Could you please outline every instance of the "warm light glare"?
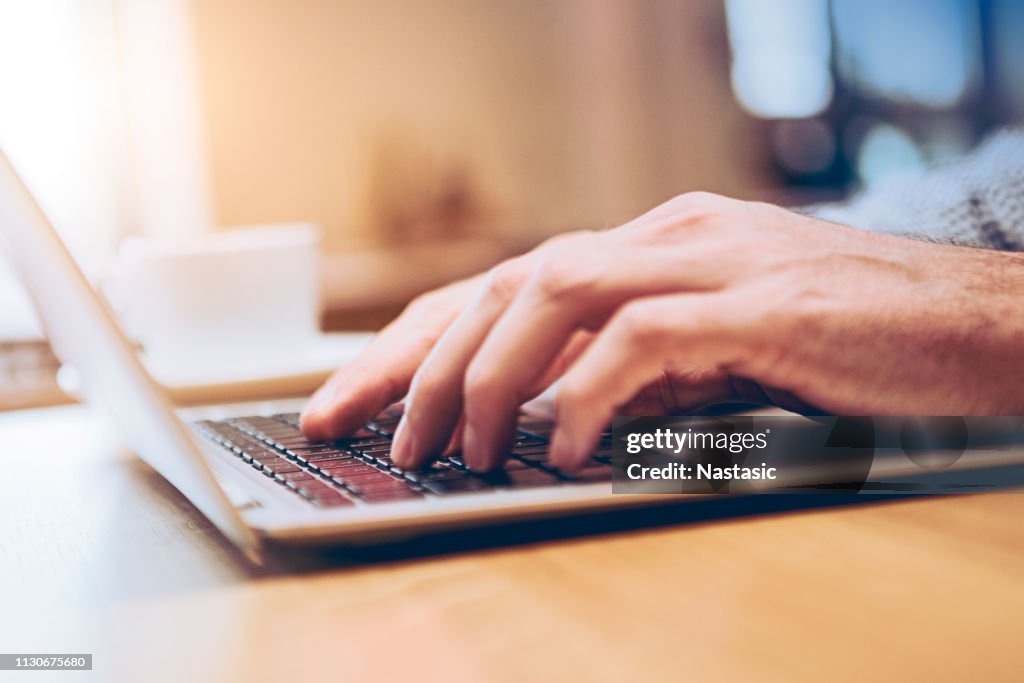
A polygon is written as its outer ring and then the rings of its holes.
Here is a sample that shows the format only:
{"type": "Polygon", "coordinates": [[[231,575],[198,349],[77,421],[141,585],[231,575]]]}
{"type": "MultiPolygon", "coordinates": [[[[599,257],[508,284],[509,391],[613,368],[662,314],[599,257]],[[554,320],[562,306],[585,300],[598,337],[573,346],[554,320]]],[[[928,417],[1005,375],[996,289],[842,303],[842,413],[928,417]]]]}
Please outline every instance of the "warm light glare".
{"type": "Polygon", "coordinates": [[[111,253],[121,210],[116,201],[121,178],[113,171],[118,155],[122,153],[121,122],[117,106],[118,99],[112,22],[108,0],[36,0],[0,3],[0,142],[72,249],[86,264],[111,253]]]}

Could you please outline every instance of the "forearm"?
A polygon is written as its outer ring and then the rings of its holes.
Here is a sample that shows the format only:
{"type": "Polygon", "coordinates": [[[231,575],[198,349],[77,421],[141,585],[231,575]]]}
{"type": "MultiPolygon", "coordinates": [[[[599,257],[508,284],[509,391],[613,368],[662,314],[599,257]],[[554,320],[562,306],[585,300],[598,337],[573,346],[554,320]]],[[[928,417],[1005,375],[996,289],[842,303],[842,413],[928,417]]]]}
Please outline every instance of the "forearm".
{"type": "Polygon", "coordinates": [[[922,285],[933,291],[930,302],[924,302],[922,308],[932,313],[914,312],[910,324],[930,318],[935,322],[921,327],[919,346],[922,356],[937,360],[939,372],[957,374],[962,378],[955,390],[963,392],[965,414],[995,414],[1018,415],[1024,411],[1024,254],[958,247],[942,247],[948,257],[935,264],[936,280],[922,285]]]}

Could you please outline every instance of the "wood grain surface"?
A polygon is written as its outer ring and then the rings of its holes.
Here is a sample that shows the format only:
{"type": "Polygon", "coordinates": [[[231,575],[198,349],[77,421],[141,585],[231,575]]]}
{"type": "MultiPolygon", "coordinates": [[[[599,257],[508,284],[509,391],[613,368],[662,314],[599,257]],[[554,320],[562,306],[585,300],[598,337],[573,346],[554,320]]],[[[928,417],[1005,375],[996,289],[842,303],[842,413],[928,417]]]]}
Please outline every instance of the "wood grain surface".
{"type": "MultiPolygon", "coordinates": [[[[1024,673],[1020,643],[1024,611],[1024,499],[1019,493],[920,498],[842,505],[774,500],[752,504],[726,500],[632,517],[607,516],[453,534],[375,550],[272,553],[267,568],[250,568],[193,508],[141,462],[122,451],[80,405],[0,414],[0,652],[93,652],[92,681],[442,680],[446,681],[853,680],[1020,680],[1024,673]]],[[[44,680],[35,674],[0,672],[0,680],[44,680]]],[[[89,680],[86,673],[50,673],[53,681],[89,680]]]]}

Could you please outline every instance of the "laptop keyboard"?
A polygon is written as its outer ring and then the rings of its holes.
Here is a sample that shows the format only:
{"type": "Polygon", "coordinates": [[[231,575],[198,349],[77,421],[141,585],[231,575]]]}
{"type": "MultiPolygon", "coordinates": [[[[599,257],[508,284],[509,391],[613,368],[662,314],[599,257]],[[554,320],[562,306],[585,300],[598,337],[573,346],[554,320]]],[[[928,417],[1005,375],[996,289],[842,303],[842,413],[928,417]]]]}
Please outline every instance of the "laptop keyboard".
{"type": "Polygon", "coordinates": [[[391,407],[349,438],[328,442],[316,442],[306,439],[298,428],[298,413],[234,418],[222,421],[205,421],[194,423],[200,433],[223,447],[264,475],[318,507],[329,508],[489,491],[611,481],[611,434],[603,433],[599,449],[580,471],[571,476],[547,465],[548,440],[553,427],[550,420],[527,416],[520,418],[517,435],[503,469],[485,474],[475,474],[468,469],[459,454],[441,458],[421,470],[404,470],[394,465],[390,458],[392,436],[401,416],[400,408],[391,407]]]}

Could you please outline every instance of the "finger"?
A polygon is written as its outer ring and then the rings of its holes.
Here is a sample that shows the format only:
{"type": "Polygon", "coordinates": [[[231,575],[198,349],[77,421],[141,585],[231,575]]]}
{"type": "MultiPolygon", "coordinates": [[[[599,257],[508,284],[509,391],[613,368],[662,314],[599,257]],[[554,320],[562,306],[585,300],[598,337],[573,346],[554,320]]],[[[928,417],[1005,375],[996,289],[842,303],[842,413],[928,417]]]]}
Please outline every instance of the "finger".
{"type": "MultiPolygon", "coordinates": [[[[534,398],[542,393],[562,376],[580,354],[586,349],[594,335],[587,331],[578,331],[538,380],[530,390],[527,400],[534,398]]],[[[466,421],[463,413],[443,454],[447,456],[462,452],[466,421]]]]}
{"type": "Polygon", "coordinates": [[[552,442],[550,460],[556,467],[570,471],[576,468],[593,452],[600,434],[620,406],[627,404],[641,389],[657,380],[665,367],[741,368],[747,356],[753,329],[749,311],[734,293],[671,295],[641,299],[631,302],[619,310],[563,379],[556,400],[556,429],[552,442]]]}
{"type": "Polygon", "coordinates": [[[486,471],[495,468],[505,456],[514,433],[517,410],[574,333],[581,328],[600,326],[622,303],[636,297],[679,290],[682,276],[675,267],[667,267],[664,254],[654,250],[641,248],[625,251],[609,248],[609,241],[599,236],[570,255],[554,254],[536,265],[527,283],[492,328],[468,368],[463,390],[467,423],[463,448],[469,465],[475,470],[486,471]]]}
{"type": "MultiPolygon", "coordinates": [[[[425,350],[420,354],[406,352],[400,356],[397,349],[390,364],[382,361],[388,353],[368,351],[351,365],[339,370],[313,395],[301,414],[300,425],[303,432],[309,439],[320,440],[339,438],[354,432],[392,403],[401,398],[419,361],[417,355],[426,356],[425,350]],[[386,372],[380,372],[380,368],[386,366],[386,372]]],[[[386,347],[392,344],[381,344],[386,347]]]]}
{"type": "Polygon", "coordinates": [[[527,393],[529,400],[541,394],[563,375],[586,349],[594,338],[594,334],[591,330],[579,329],[573,333],[566,345],[561,349],[556,357],[548,366],[527,393]]]}
{"type": "Polygon", "coordinates": [[[461,452],[462,441],[465,425],[465,420],[464,416],[460,416],[447,445],[444,450],[443,455],[448,456],[456,455],[461,452]]]}
{"type": "Polygon", "coordinates": [[[437,339],[461,308],[458,304],[477,283],[476,278],[451,285],[411,304],[396,320],[384,328],[356,360],[335,372],[311,398],[302,411],[300,427],[310,439],[326,439],[337,438],[353,432],[405,394],[413,375],[437,339]]]}
{"type": "Polygon", "coordinates": [[[452,324],[414,376],[407,401],[406,411],[396,436],[392,457],[402,467],[418,467],[439,453],[449,441],[455,422],[462,413],[462,385],[466,368],[490,329],[517,293],[529,274],[534,261],[542,255],[571,243],[591,238],[593,233],[583,231],[563,234],[552,238],[530,253],[509,260],[492,269],[482,280],[473,303],[452,324]]]}
{"type": "Polygon", "coordinates": [[[466,422],[463,443],[466,464],[476,471],[489,471],[501,462],[514,433],[517,408],[529,397],[528,392],[536,387],[573,331],[575,320],[564,317],[556,307],[543,307],[527,317],[522,309],[532,306],[533,297],[520,297],[497,323],[468,367],[462,389],[466,422]],[[499,359],[513,354],[494,349],[501,335],[508,335],[499,345],[520,343],[524,346],[514,366],[499,359]],[[509,322],[526,318],[531,323],[526,330],[515,329],[509,322]]]}
{"type": "Polygon", "coordinates": [[[391,458],[402,468],[419,468],[429,459],[439,454],[446,445],[462,412],[462,380],[465,370],[480,344],[513,297],[529,271],[528,261],[522,257],[506,262],[491,270],[472,302],[451,324],[415,373],[408,394],[404,416],[395,434],[391,458]]]}

